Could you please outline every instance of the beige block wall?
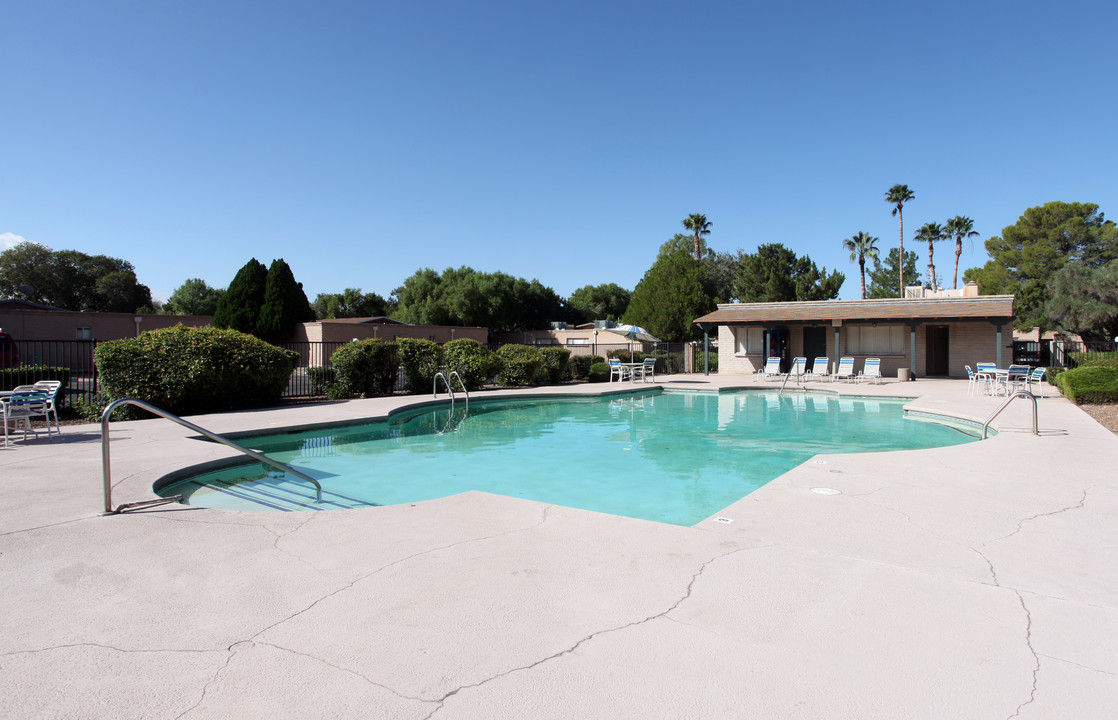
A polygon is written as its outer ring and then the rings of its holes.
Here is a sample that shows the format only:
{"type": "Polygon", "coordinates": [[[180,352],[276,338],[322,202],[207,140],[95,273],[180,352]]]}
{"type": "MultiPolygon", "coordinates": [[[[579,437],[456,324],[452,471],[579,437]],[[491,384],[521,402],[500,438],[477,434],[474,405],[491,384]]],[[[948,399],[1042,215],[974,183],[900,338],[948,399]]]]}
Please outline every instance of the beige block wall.
{"type": "Polygon", "coordinates": [[[134,337],[140,332],[171,327],[181,324],[191,327],[212,325],[212,316],[192,316],[116,313],[88,313],[69,311],[55,311],[14,309],[0,311],[0,329],[12,335],[17,340],[77,340],[79,328],[89,328],[93,340],[111,340],[134,337]],[[140,322],[134,320],[138,317],[140,322]]]}

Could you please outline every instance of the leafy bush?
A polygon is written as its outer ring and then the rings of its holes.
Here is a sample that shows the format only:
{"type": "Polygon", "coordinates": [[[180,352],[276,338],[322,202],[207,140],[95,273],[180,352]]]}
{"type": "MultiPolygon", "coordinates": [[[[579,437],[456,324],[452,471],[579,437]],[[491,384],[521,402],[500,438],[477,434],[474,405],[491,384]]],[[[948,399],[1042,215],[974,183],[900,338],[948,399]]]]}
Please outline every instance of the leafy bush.
{"type": "Polygon", "coordinates": [[[16,367],[0,368],[0,390],[11,390],[21,385],[31,385],[43,380],[60,380],[62,384],[58,397],[62,398],[64,392],[68,385],[71,372],[69,368],[40,365],[21,365],[16,367]]]}
{"type": "Polygon", "coordinates": [[[431,391],[435,376],[439,371],[442,361],[442,351],[439,345],[433,341],[413,338],[399,338],[397,342],[407,392],[415,394],[431,391]]]}
{"type": "Polygon", "coordinates": [[[499,361],[494,353],[483,346],[476,340],[465,338],[446,343],[443,347],[444,361],[449,372],[457,372],[462,379],[468,389],[476,389],[486,384],[497,372],[499,365],[499,361]]]}
{"type": "Polygon", "coordinates": [[[571,356],[571,351],[565,348],[553,347],[539,348],[542,358],[541,369],[546,376],[541,381],[548,384],[557,384],[571,379],[568,363],[571,356]]]}
{"type": "Polygon", "coordinates": [[[1077,404],[1118,403],[1118,367],[1104,366],[1087,366],[1069,370],[1059,375],[1057,384],[1061,392],[1069,399],[1077,404]]]}
{"type": "Polygon", "coordinates": [[[1067,371],[1064,367],[1053,367],[1049,367],[1045,369],[1045,380],[1049,385],[1058,386],[1058,376],[1067,371]]]}
{"type": "Polygon", "coordinates": [[[543,355],[537,347],[515,344],[507,344],[497,349],[497,355],[501,361],[501,366],[498,372],[498,379],[501,384],[511,386],[528,385],[538,380],[537,372],[543,362],[543,355]]]}
{"type": "Polygon", "coordinates": [[[337,375],[336,371],[333,367],[325,366],[315,366],[306,368],[306,372],[310,385],[309,394],[317,396],[326,394],[328,388],[337,383],[337,375]]]}
{"type": "Polygon", "coordinates": [[[598,362],[592,364],[589,369],[588,378],[589,382],[605,382],[609,380],[611,370],[608,362],[598,362]]]}
{"type": "MultiPolygon", "coordinates": [[[[87,400],[80,396],[75,398],[73,408],[82,418],[91,423],[100,423],[105,409],[113,400],[101,392],[96,392],[87,400]]],[[[123,405],[115,408],[109,420],[114,421],[137,419],[145,415],[138,408],[128,405],[123,405]]]]}
{"type": "Polygon", "coordinates": [[[357,395],[367,397],[390,394],[394,391],[400,364],[399,350],[396,343],[374,338],[348,343],[337,350],[331,355],[331,362],[336,372],[338,388],[331,397],[343,397],[357,395]]]}
{"type": "Polygon", "coordinates": [[[591,356],[582,355],[580,356],[571,356],[568,360],[568,373],[571,378],[575,380],[584,380],[588,378],[590,368],[592,364],[592,360],[591,356]]]}
{"type": "Polygon", "coordinates": [[[105,342],[96,347],[94,357],[105,396],[114,399],[130,397],[146,401],[164,410],[178,415],[231,410],[266,405],[279,399],[298,360],[298,353],[278,348],[254,337],[236,331],[210,327],[188,328],[181,325],[175,327],[146,332],[135,338],[105,342]]]}

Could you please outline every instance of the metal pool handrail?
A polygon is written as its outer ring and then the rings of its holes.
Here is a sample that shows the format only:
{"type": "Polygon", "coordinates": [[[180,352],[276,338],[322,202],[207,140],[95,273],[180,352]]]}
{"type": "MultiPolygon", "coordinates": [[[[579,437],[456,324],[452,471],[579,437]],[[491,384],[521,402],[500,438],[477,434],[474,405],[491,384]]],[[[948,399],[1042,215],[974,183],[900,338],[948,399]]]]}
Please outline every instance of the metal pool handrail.
{"type": "MultiPolygon", "coordinates": [[[[438,379],[442,378],[450,396],[452,412],[454,407],[455,397],[453,389],[447,377],[441,371],[436,373],[433,379],[433,397],[438,398],[437,383],[438,379]]],[[[460,375],[455,371],[450,371],[449,378],[457,378],[461,388],[466,397],[466,410],[468,413],[469,403],[469,393],[460,375]]]]}
{"type": "Polygon", "coordinates": [[[1038,414],[1037,397],[1028,391],[1021,390],[1014,393],[1007,398],[1003,404],[999,407],[988,417],[983,426],[982,439],[986,439],[989,425],[1012,401],[1019,397],[1027,397],[1032,400],[1033,410],[1033,435],[1039,435],[1038,428],[1038,414]]]}
{"type": "Polygon", "coordinates": [[[119,513],[140,507],[147,507],[183,500],[181,495],[142,502],[123,504],[113,510],[111,502],[111,489],[109,421],[112,412],[118,407],[125,404],[133,405],[183,426],[210,439],[240,452],[259,462],[269,465],[314,485],[316,489],[316,502],[322,503],[322,485],[312,477],[229,440],[144,401],[133,398],[123,398],[114,401],[105,408],[101,420],[104,509],[105,514],[119,513]]]}

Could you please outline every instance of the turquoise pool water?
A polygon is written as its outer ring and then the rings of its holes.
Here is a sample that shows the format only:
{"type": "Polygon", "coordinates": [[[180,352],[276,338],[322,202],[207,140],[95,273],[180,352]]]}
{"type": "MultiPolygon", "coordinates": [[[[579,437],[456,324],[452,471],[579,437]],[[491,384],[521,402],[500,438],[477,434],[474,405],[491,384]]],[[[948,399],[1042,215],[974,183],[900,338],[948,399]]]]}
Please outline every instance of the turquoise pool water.
{"type": "Polygon", "coordinates": [[[905,419],[902,400],[849,398],[809,394],[748,391],[722,394],[692,393],[647,394],[610,399],[558,399],[473,402],[467,415],[460,401],[452,417],[448,407],[408,413],[384,422],[241,440],[245,444],[318,479],[324,487],[323,505],[314,505],[314,490],[306,483],[259,464],[242,465],[190,478],[159,490],[161,495],[184,494],[189,504],[232,509],[276,510],[325,509],[408,503],[476,490],[679,525],[695,524],[819,453],[868,452],[945,446],[974,441],[978,436],[942,424],[905,419]]]}

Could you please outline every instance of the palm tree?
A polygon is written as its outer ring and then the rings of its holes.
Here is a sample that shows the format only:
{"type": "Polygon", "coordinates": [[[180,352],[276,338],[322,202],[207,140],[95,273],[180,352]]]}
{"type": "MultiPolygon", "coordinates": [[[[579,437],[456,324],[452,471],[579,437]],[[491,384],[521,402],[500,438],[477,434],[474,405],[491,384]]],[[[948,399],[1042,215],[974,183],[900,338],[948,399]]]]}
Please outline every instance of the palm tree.
{"type": "Polygon", "coordinates": [[[856,259],[860,267],[862,299],[866,299],[865,268],[866,258],[876,259],[879,253],[876,244],[878,238],[871,236],[867,233],[861,231],[854,236],[842,241],[843,249],[851,252],[850,259],[853,263],[856,259]]]}
{"type": "Polygon", "coordinates": [[[710,228],[713,223],[708,221],[705,215],[701,214],[692,214],[682,221],[684,228],[694,233],[694,254],[696,260],[701,260],[700,240],[700,236],[710,234],[710,228]]]}
{"type": "Polygon", "coordinates": [[[903,261],[904,256],[903,243],[903,214],[902,210],[904,203],[915,199],[915,193],[909,189],[907,185],[897,184],[890,188],[885,195],[885,201],[895,206],[892,211],[892,215],[899,217],[900,227],[900,247],[899,256],[902,260],[899,266],[900,297],[904,298],[903,261]]]}
{"type": "Polygon", "coordinates": [[[964,237],[973,237],[980,234],[972,230],[974,222],[971,218],[964,216],[957,216],[946,221],[945,228],[948,237],[954,237],[956,241],[955,254],[954,279],[953,288],[957,288],[957,281],[959,260],[962,252],[962,241],[964,237]]]}
{"type": "Polygon", "coordinates": [[[932,244],[950,237],[945,232],[943,227],[937,223],[931,222],[926,224],[917,230],[914,236],[916,240],[928,242],[928,258],[929,280],[930,286],[932,290],[936,290],[937,287],[933,257],[934,249],[932,244]]]}

